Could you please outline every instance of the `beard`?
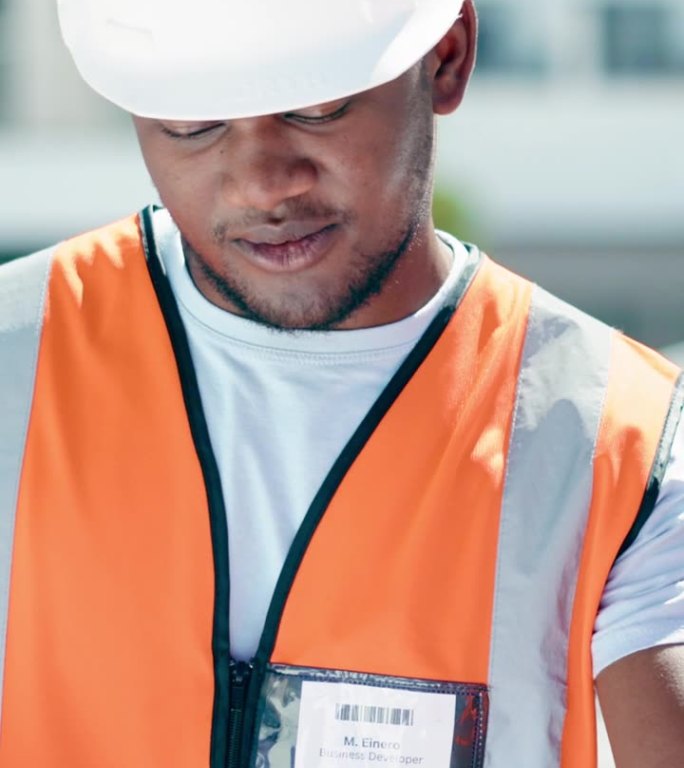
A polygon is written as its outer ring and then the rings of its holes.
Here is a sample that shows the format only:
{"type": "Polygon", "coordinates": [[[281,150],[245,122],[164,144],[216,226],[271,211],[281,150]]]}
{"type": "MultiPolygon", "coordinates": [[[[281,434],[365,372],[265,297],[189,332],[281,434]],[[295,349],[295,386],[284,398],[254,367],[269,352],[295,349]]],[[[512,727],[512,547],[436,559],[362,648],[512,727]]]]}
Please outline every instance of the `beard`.
{"type": "MultiPolygon", "coordinates": [[[[276,292],[258,288],[229,269],[218,271],[182,236],[182,242],[187,264],[193,266],[220,297],[245,318],[279,331],[323,331],[337,328],[374,297],[381,294],[402,258],[410,249],[417,236],[424,206],[420,206],[414,217],[392,239],[388,246],[371,253],[355,252],[349,260],[345,275],[332,281],[320,280],[314,288],[309,284],[303,287],[298,285],[296,276],[289,277],[291,284],[276,292]]],[[[215,240],[221,240],[219,233],[215,231],[215,240]]]]}

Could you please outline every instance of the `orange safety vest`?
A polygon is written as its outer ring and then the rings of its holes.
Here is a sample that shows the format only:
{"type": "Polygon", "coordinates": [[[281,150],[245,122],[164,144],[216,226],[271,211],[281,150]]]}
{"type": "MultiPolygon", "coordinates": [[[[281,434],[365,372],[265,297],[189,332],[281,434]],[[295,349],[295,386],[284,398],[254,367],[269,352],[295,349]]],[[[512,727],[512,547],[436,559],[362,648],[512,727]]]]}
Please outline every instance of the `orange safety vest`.
{"type": "Polygon", "coordinates": [[[150,211],[11,264],[0,270],[0,637],[1,687],[0,768],[179,768],[265,766],[421,765],[425,768],[594,767],[596,747],[590,643],[595,615],[608,573],[622,546],[628,546],[653,507],[683,400],[680,372],[663,358],[566,305],[472,250],[458,288],[365,418],[325,480],[298,532],[274,594],[258,653],[250,665],[231,662],[228,623],[229,580],[226,520],[220,485],[184,329],[155,247],[150,211]]]}

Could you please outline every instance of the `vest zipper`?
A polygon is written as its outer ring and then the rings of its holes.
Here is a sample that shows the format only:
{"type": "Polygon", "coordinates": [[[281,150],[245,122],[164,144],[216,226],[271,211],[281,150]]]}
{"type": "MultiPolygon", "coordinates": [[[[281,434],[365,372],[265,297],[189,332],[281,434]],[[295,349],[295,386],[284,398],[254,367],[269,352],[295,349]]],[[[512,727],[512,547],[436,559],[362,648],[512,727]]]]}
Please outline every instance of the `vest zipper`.
{"type": "Polygon", "coordinates": [[[228,731],[228,745],[227,768],[239,768],[241,763],[245,714],[245,708],[253,667],[251,663],[241,661],[237,662],[233,661],[230,666],[229,710],[228,731]]]}

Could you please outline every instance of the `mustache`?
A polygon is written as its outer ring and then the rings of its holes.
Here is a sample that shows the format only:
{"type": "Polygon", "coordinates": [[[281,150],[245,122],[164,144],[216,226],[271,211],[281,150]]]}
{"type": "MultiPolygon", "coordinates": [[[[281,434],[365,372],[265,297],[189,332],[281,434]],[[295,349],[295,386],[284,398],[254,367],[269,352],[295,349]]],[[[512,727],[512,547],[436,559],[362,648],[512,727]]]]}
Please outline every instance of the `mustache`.
{"type": "Polygon", "coordinates": [[[242,211],[239,217],[228,219],[223,219],[215,223],[212,228],[212,234],[215,242],[220,246],[234,238],[233,234],[264,225],[281,225],[289,222],[305,220],[310,221],[320,221],[323,226],[331,223],[342,224],[351,223],[355,217],[347,211],[343,211],[326,205],[294,200],[281,205],[276,211],[267,212],[256,209],[252,210],[242,211]]]}

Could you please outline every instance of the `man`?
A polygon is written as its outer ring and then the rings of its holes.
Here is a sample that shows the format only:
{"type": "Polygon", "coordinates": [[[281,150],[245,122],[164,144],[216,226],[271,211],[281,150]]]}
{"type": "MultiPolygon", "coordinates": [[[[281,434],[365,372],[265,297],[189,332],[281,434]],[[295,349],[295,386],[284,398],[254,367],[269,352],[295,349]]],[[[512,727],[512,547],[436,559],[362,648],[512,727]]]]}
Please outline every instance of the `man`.
{"type": "Polygon", "coordinates": [[[684,595],[681,548],[684,537],[684,441],[681,372],[658,356],[538,290],[431,225],[434,119],[459,107],[475,60],[476,18],[472,0],[359,0],[336,7],[311,0],[126,4],[61,0],[61,29],[89,84],[133,115],[145,161],[164,205],[4,268],[0,277],[3,383],[1,508],[4,665],[0,767],[142,766],[339,766],[380,763],[429,766],[594,766],[594,677],[620,767],[684,765],[684,595]]]}

